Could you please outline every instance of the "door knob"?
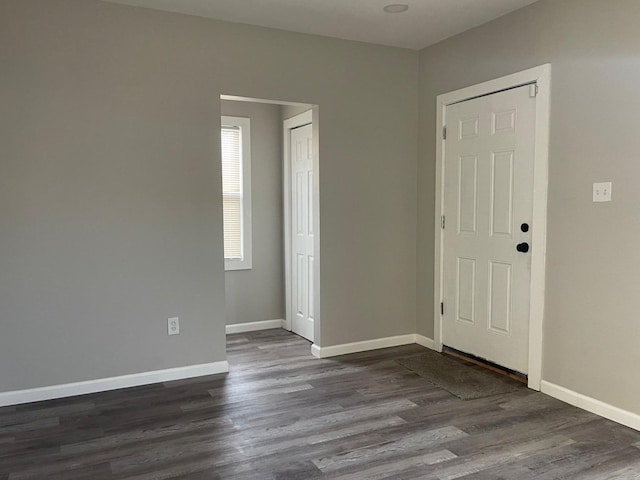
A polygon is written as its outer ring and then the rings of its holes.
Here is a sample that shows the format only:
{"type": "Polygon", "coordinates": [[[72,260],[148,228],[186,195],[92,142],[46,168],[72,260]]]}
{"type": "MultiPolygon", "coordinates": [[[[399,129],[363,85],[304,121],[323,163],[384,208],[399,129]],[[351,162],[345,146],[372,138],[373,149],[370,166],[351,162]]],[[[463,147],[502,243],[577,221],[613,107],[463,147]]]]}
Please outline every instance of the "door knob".
{"type": "Polygon", "coordinates": [[[528,243],[524,242],[517,245],[516,248],[517,251],[522,253],[526,253],[528,252],[530,248],[528,243]]]}

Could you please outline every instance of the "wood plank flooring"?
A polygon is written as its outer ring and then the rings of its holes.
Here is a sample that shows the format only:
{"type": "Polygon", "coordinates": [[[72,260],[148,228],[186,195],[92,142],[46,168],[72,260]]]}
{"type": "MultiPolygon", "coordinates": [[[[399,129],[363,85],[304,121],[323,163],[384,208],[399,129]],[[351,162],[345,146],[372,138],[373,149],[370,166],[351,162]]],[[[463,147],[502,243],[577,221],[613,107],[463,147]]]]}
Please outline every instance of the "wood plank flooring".
{"type": "Polygon", "coordinates": [[[201,480],[216,479],[278,480],[355,479],[494,479],[640,479],[640,433],[522,387],[510,394],[468,401],[461,400],[396,363],[393,359],[423,352],[422,346],[412,345],[321,360],[311,358],[309,342],[280,329],[228,336],[229,374],[161,384],[0,409],[0,480],[35,479],[129,479],[134,480],[169,479],[201,480]]]}

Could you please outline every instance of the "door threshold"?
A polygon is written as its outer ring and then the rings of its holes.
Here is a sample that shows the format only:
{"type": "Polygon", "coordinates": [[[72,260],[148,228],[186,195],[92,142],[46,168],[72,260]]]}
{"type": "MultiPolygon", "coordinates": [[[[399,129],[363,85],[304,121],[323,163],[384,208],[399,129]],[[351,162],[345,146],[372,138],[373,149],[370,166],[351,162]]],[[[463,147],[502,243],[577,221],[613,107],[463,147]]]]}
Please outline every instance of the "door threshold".
{"type": "Polygon", "coordinates": [[[489,361],[461,351],[452,348],[447,346],[443,346],[442,353],[449,356],[477,365],[491,371],[508,377],[526,385],[528,384],[528,375],[512,370],[489,361]]]}

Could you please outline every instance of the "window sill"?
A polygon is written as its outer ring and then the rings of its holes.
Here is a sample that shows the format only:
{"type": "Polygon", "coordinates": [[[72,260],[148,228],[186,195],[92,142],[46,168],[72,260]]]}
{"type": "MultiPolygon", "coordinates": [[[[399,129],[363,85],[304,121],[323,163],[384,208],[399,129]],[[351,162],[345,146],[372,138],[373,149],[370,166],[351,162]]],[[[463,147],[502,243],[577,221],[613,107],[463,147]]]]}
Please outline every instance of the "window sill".
{"type": "Polygon", "coordinates": [[[252,265],[250,261],[230,260],[225,260],[225,271],[252,270],[252,265]]]}

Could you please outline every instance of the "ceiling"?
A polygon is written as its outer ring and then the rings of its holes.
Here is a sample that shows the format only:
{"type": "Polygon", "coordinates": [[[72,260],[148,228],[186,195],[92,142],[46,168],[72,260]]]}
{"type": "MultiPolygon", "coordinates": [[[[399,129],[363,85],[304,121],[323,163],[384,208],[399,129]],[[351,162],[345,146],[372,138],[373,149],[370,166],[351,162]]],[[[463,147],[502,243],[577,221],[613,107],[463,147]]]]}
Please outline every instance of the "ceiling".
{"type": "Polygon", "coordinates": [[[420,49],[533,3],[538,0],[104,0],[110,2],[213,18],[227,21],[384,45],[414,49],[420,49]],[[394,3],[403,3],[410,6],[407,12],[394,14],[384,13],[383,6],[394,3]]]}

